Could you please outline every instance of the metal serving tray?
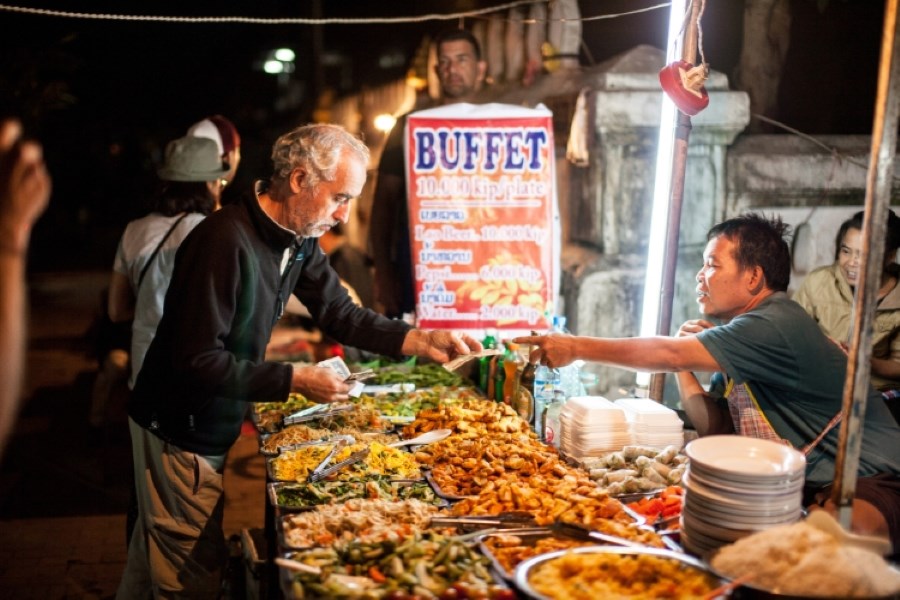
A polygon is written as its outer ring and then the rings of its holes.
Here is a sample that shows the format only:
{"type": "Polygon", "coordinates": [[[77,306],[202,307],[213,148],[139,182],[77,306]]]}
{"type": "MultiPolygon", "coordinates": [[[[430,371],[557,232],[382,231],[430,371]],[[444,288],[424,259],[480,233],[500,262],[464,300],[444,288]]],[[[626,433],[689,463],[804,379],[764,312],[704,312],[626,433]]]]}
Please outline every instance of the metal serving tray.
{"type": "Polygon", "coordinates": [[[474,498],[478,496],[461,496],[445,493],[436,482],[433,477],[431,469],[423,469],[425,478],[433,488],[438,496],[450,501],[457,501],[469,498],[474,498]]]}
{"type": "MultiPolygon", "coordinates": [[[[266,459],[266,470],[269,481],[296,482],[296,479],[280,479],[276,476],[274,466],[277,459],[284,455],[286,451],[281,451],[278,456],[272,457],[266,459]]],[[[330,441],[332,440],[320,441],[322,440],[305,444],[298,447],[297,450],[319,446],[329,447],[329,450],[347,443],[342,440],[330,441]]],[[[309,472],[313,472],[311,468],[309,472]]],[[[316,465],[321,464],[321,461],[316,465]]],[[[326,458],[327,455],[322,458],[326,458]]]]}
{"type": "MultiPolygon", "coordinates": [[[[516,587],[528,598],[536,600],[552,600],[536,591],[530,584],[529,576],[532,571],[547,562],[558,558],[567,553],[585,554],[594,553],[629,555],[651,555],[672,560],[710,576],[720,586],[727,581],[711,571],[707,565],[692,556],[672,551],[653,548],[638,548],[614,546],[589,546],[568,550],[553,552],[530,558],[524,561],[516,568],[514,578],[516,587]]],[[[565,590],[560,590],[561,594],[565,594],[565,590]]]]}
{"type": "Polygon", "coordinates": [[[316,420],[354,410],[356,405],[349,403],[341,404],[321,404],[298,411],[298,412],[284,417],[283,421],[284,426],[316,420]]]}
{"type": "Polygon", "coordinates": [[[508,530],[487,532],[475,539],[480,552],[490,559],[496,573],[508,581],[513,582],[515,574],[515,567],[507,570],[489,545],[490,541],[514,536],[521,539],[523,546],[535,546],[540,540],[550,538],[571,541],[574,547],[581,545],[596,545],[596,542],[588,542],[580,541],[554,533],[550,528],[542,528],[512,529],[508,530]]]}
{"type": "MultiPolygon", "coordinates": [[[[324,487],[344,485],[360,490],[357,495],[349,495],[337,502],[342,502],[352,498],[364,498],[366,485],[370,481],[379,479],[372,477],[356,480],[337,482],[300,483],[284,482],[272,482],[267,485],[267,494],[270,504],[276,509],[276,515],[313,510],[318,506],[337,503],[333,500],[326,500],[321,502],[298,505],[288,505],[279,501],[279,494],[287,491],[294,490],[302,491],[312,486],[324,487]]],[[[386,478],[381,479],[392,486],[402,487],[427,486],[434,491],[429,482],[421,480],[393,480],[386,478]]],[[[435,500],[429,503],[435,506],[442,507],[449,506],[449,502],[435,493],[435,500]]]]}
{"type": "Polygon", "coordinates": [[[312,445],[342,441],[348,444],[356,443],[356,439],[350,435],[338,434],[331,436],[326,436],[318,439],[278,446],[275,452],[263,450],[263,444],[269,436],[261,436],[260,453],[268,458],[278,457],[281,453],[312,445]]]}

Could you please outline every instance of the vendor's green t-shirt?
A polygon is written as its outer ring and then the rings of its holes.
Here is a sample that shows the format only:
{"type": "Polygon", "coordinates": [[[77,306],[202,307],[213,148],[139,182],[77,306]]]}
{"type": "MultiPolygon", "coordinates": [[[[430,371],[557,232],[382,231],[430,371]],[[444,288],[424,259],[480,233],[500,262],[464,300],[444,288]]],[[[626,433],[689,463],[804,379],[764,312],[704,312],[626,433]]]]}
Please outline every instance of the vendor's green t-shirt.
{"type": "MultiPolygon", "coordinates": [[[[825,337],[814,320],[783,292],[772,295],[751,311],[733,318],[730,322],[699,333],[697,338],[719,363],[728,377],[748,386],[777,434],[799,449],[815,439],[841,408],[847,360],[841,349],[825,337]]],[[[900,475],[900,430],[878,392],[870,388],[866,411],[858,476],[871,476],[881,471],[900,475]]],[[[807,458],[806,480],[808,484],[823,485],[833,482],[839,426],[831,430],[807,458]]],[[[724,379],[720,375],[713,378],[713,392],[724,390],[724,379]]]]}

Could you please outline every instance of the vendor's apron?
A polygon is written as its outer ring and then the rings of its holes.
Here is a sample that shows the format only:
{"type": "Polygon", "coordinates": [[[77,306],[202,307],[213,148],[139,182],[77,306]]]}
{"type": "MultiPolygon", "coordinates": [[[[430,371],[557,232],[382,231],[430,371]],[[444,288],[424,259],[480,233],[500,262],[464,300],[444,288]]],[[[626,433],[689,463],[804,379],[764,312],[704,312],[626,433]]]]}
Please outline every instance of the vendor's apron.
{"type": "MultiPolygon", "coordinates": [[[[735,427],[735,432],[739,435],[782,442],[788,445],[792,445],[789,441],[778,435],[765,416],[747,384],[735,384],[734,379],[728,378],[724,395],[727,400],[730,414],[735,427]]],[[[841,420],[840,410],[825,427],[814,440],[799,450],[805,455],[809,454],[821,441],[841,420]]]]}
{"type": "Polygon", "coordinates": [[[727,400],[729,410],[737,435],[777,441],[783,441],[766,418],[746,383],[737,384],[729,377],[724,395],[727,400]]]}

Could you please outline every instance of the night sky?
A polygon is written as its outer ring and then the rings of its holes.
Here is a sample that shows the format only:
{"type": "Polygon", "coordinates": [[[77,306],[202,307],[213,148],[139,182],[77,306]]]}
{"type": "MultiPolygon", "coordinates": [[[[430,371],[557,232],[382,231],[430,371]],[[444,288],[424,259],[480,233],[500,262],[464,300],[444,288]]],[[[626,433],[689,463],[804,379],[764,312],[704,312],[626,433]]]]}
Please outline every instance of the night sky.
{"type": "MultiPolygon", "coordinates": [[[[0,112],[22,117],[28,132],[42,140],[55,185],[51,205],[35,232],[31,261],[32,270],[110,266],[116,243],[126,222],[143,214],[157,183],[154,168],[167,141],[184,134],[188,126],[206,115],[220,113],[235,121],[242,136],[244,158],[232,193],[248,188],[252,179],[268,176],[268,150],[278,134],[310,120],[317,84],[313,55],[314,26],[299,25],[199,24],[112,21],[36,16],[0,11],[0,112]],[[285,103],[276,78],[258,69],[267,52],[279,46],[290,46],[298,55],[291,85],[295,92],[294,101],[285,103]]],[[[793,0],[794,23],[777,118],[809,133],[870,133],[883,0],[829,0],[821,11],[816,0],[793,0]]],[[[346,94],[403,77],[408,63],[381,69],[378,59],[390,53],[410,58],[424,35],[457,25],[456,20],[390,25],[327,25],[318,29],[327,56],[345,57],[345,65],[320,68],[325,83],[346,94]]],[[[72,11],[191,16],[313,17],[315,2],[108,2],[64,0],[30,1],[15,5],[72,11]]],[[[666,9],[637,16],[584,22],[582,64],[601,62],[638,44],[664,45],[666,9]]],[[[709,0],[703,20],[704,48],[712,68],[731,75],[741,50],[742,2],[709,0]]],[[[500,3],[475,0],[320,0],[321,17],[392,16],[450,12],[500,3]]],[[[606,14],[658,4],[651,0],[582,0],[582,16],[606,14]]]]}

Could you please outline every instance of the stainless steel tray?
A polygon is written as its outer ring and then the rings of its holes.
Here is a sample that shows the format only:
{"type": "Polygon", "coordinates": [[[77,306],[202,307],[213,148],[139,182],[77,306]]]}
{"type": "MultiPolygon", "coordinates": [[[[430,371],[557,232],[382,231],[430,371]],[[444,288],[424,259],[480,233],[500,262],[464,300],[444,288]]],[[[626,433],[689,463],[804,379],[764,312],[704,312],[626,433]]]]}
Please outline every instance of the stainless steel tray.
{"type": "Polygon", "coordinates": [[[478,496],[460,496],[446,493],[442,490],[433,477],[431,469],[424,469],[425,478],[434,489],[436,494],[441,497],[450,501],[457,501],[469,498],[474,498],[478,496]]]}
{"type": "MultiPolygon", "coordinates": [[[[554,533],[550,528],[530,528],[517,530],[513,529],[489,532],[479,536],[475,540],[480,552],[491,560],[495,572],[506,580],[512,582],[514,579],[515,567],[511,570],[505,568],[503,564],[497,557],[489,542],[511,536],[521,539],[523,546],[535,546],[541,539],[554,538],[572,540],[554,533]]],[[[574,542],[583,544],[586,542],[574,542]]]]}
{"type": "MultiPolygon", "coordinates": [[[[278,482],[276,481],[289,482],[297,482],[297,479],[282,479],[276,476],[274,464],[275,465],[277,460],[285,455],[287,451],[282,451],[279,455],[272,457],[266,459],[266,470],[269,481],[278,482]]],[[[339,440],[333,441],[327,440],[329,441],[322,441],[312,442],[301,446],[296,450],[300,450],[317,446],[328,447],[329,451],[335,444],[342,444],[346,442],[339,440]]],[[[322,464],[320,460],[318,464],[322,464]]],[[[325,455],[323,455],[324,460],[325,455]]]]}
{"type": "MultiPolygon", "coordinates": [[[[687,567],[695,569],[711,577],[714,583],[713,587],[724,584],[727,580],[722,578],[709,569],[707,565],[692,556],[667,550],[652,548],[638,548],[614,546],[588,546],[567,550],[559,551],[533,557],[524,561],[516,568],[514,578],[516,587],[529,598],[536,600],[552,600],[554,599],[539,593],[530,585],[529,578],[531,572],[545,563],[558,558],[568,553],[580,554],[585,553],[599,553],[625,555],[650,555],[668,559],[675,561],[687,567]]],[[[557,598],[565,598],[565,590],[560,588],[560,594],[557,598]]],[[[634,596],[638,598],[647,596],[634,596]]]]}
{"type": "Polygon", "coordinates": [[[283,420],[284,426],[321,419],[354,410],[356,406],[350,403],[338,404],[334,405],[322,404],[307,408],[291,415],[285,416],[283,420]]]}
{"type": "MultiPolygon", "coordinates": [[[[407,497],[400,488],[409,488],[426,486],[434,492],[428,481],[418,480],[394,480],[387,478],[369,477],[356,480],[339,482],[335,481],[327,481],[312,483],[274,482],[267,484],[267,495],[270,503],[276,510],[276,514],[281,514],[313,510],[318,506],[343,502],[352,498],[366,498],[366,487],[369,481],[383,481],[393,488],[397,488],[398,494],[394,499],[403,499],[407,497]],[[302,491],[313,487],[319,489],[326,490],[330,487],[342,486],[347,486],[351,491],[346,496],[339,499],[323,499],[323,501],[300,505],[289,505],[279,501],[279,495],[292,490],[302,491]]],[[[427,502],[435,506],[444,507],[449,506],[449,501],[434,494],[434,501],[427,502]]]]}
{"type": "Polygon", "coordinates": [[[312,445],[335,442],[341,440],[351,445],[357,441],[353,436],[340,434],[339,435],[327,436],[317,439],[304,442],[298,442],[293,444],[279,445],[275,451],[269,451],[262,449],[267,437],[273,434],[260,437],[260,454],[269,458],[277,457],[283,452],[285,452],[312,445]]]}

